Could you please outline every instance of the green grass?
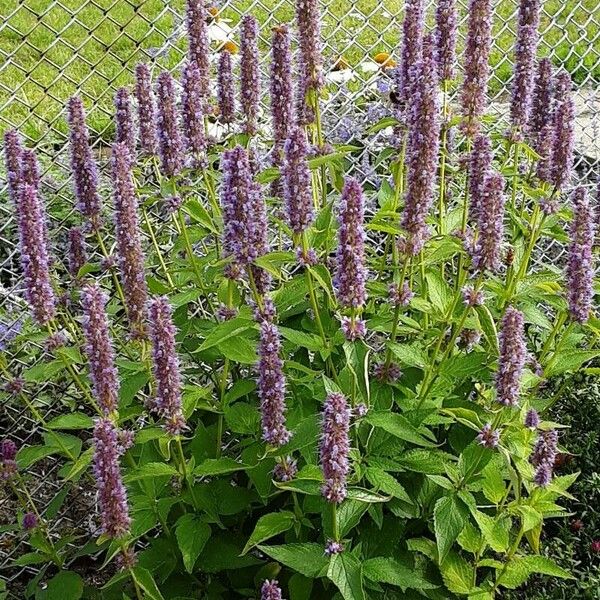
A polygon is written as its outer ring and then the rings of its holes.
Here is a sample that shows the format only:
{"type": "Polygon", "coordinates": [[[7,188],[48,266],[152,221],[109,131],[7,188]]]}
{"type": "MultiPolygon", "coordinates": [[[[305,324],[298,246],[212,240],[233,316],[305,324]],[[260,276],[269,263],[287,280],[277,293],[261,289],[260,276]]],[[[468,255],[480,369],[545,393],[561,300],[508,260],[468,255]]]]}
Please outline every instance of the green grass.
{"type": "MultiPolygon", "coordinates": [[[[182,14],[184,0],[95,0],[94,5],[82,0],[62,0],[65,8],[54,6],[51,0],[3,0],[3,15],[9,15],[0,25],[0,130],[16,125],[28,136],[39,140],[50,132],[49,141],[65,132],[63,108],[65,99],[80,88],[86,104],[90,110],[90,123],[98,135],[109,133],[113,87],[132,83],[131,69],[138,60],[149,60],[153,49],[161,47],[172,34],[178,20],[173,13],[182,14]]],[[[324,37],[330,42],[325,54],[331,62],[340,53],[353,65],[363,60],[365,47],[372,54],[397,47],[404,0],[323,0],[328,9],[324,22],[324,37]],[[361,14],[369,16],[367,23],[361,14]]],[[[540,53],[549,54],[551,49],[555,63],[564,65],[579,83],[591,75],[600,81],[600,27],[589,19],[597,4],[597,0],[546,0],[545,9],[553,16],[542,21],[543,42],[540,53]]],[[[495,37],[496,46],[492,55],[495,76],[492,83],[496,91],[511,75],[509,60],[514,40],[510,32],[499,33],[507,19],[513,12],[516,0],[500,0],[496,2],[495,37]]],[[[269,28],[275,22],[292,21],[294,4],[288,1],[273,11],[255,9],[256,17],[269,28]]],[[[235,23],[252,2],[248,0],[235,0],[226,4],[222,15],[235,23]]],[[[162,67],[174,67],[184,54],[186,42],[180,38],[173,49],[157,62],[162,67]]],[[[275,0],[262,0],[266,4],[275,0]]]]}

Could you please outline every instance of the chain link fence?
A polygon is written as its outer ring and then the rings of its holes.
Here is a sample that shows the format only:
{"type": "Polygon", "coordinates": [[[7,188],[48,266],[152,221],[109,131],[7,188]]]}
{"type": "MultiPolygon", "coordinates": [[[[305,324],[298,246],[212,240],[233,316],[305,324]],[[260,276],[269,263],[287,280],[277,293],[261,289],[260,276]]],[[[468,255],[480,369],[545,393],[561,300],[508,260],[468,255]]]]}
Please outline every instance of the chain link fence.
{"type": "MultiPolygon", "coordinates": [[[[184,1],[139,0],[4,0],[0,36],[0,132],[13,126],[22,132],[28,145],[36,149],[42,165],[44,197],[55,206],[73,206],[65,146],[66,130],[64,103],[71,94],[81,93],[87,108],[97,155],[102,168],[106,169],[106,148],[113,136],[113,93],[119,86],[132,84],[134,64],[141,61],[151,64],[156,72],[163,68],[177,70],[185,55],[184,1]]],[[[324,52],[326,59],[328,97],[324,100],[323,112],[328,138],[335,142],[358,142],[363,149],[354,166],[364,179],[377,186],[380,181],[372,165],[382,146],[380,136],[369,136],[366,130],[384,114],[386,78],[375,57],[384,52],[397,57],[404,1],[400,0],[326,0],[322,1],[324,52]]],[[[600,158],[600,10],[596,0],[547,0],[543,3],[540,54],[550,56],[555,65],[568,69],[576,86],[577,175],[592,185],[600,158]]],[[[268,44],[272,25],[293,20],[293,0],[235,0],[218,3],[209,29],[214,48],[226,40],[237,40],[237,26],[242,15],[252,12],[261,22],[265,113],[267,108],[268,44]]],[[[15,226],[3,176],[0,180],[0,353],[4,352],[4,340],[11,328],[18,327],[23,305],[17,256],[15,226]]],[[[506,117],[506,98],[512,72],[513,48],[516,26],[517,0],[498,0],[495,7],[493,65],[490,92],[493,111],[501,118],[506,117]]],[[[40,500],[42,510],[52,511],[65,490],[57,474],[61,465],[50,457],[36,464],[27,474],[31,495],[40,500]]],[[[18,402],[1,401],[0,430],[25,444],[39,442],[38,423],[18,402]]],[[[53,521],[61,524],[61,531],[88,527],[94,501],[90,490],[75,489],[67,508],[61,508],[53,521]]],[[[0,546],[0,577],[15,583],[36,572],[33,565],[7,570],[13,558],[21,553],[18,534],[0,546]]],[[[47,421],[55,412],[51,398],[61,394],[61,405],[77,406],[77,399],[70,388],[61,390],[38,381],[33,402],[47,421]]],[[[71,213],[64,209],[52,212],[53,238],[63,239],[71,213]]],[[[14,523],[14,502],[0,490],[0,523],[14,523]]],[[[459,47],[464,40],[467,0],[458,0],[461,16],[459,47]]],[[[16,355],[7,366],[11,373],[20,372],[24,366],[16,355]]],[[[435,2],[428,2],[428,27],[432,27],[435,2]]]]}

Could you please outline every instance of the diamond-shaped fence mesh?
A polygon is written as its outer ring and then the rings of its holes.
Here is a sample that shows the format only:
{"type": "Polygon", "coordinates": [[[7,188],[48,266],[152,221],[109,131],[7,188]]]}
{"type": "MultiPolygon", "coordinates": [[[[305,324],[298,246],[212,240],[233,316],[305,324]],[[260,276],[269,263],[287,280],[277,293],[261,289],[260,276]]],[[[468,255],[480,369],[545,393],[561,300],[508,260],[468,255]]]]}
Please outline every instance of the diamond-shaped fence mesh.
{"type": "MultiPolygon", "coordinates": [[[[73,203],[66,150],[65,100],[76,92],[82,95],[87,109],[95,148],[102,167],[106,168],[106,148],[112,137],[113,92],[119,87],[132,84],[134,64],[143,61],[151,65],[155,73],[164,68],[177,70],[185,55],[184,0],[3,0],[0,27],[0,132],[13,126],[21,131],[29,146],[35,148],[43,166],[44,196],[61,210],[52,211],[53,238],[63,242],[73,203]]],[[[366,129],[382,116],[384,109],[381,99],[386,77],[373,58],[384,51],[397,58],[404,0],[322,0],[323,34],[328,96],[323,103],[324,122],[329,138],[335,142],[360,141],[365,148],[353,167],[366,179],[377,184],[372,162],[382,146],[379,136],[367,136],[366,129]],[[349,68],[334,71],[334,65],[343,64],[349,68]]],[[[540,54],[550,56],[554,64],[569,70],[576,87],[577,166],[579,177],[591,184],[600,170],[600,10],[596,0],[545,0],[542,11],[540,54]]],[[[228,39],[237,40],[237,26],[242,15],[251,12],[261,23],[265,112],[267,105],[268,46],[271,27],[282,22],[293,22],[294,0],[233,0],[216,3],[217,12],[209,27],[213,48],[228,39]]],[[[0,314],[3,325],[15,321],[23,307],[14,222],[3,176],[0,182],[0,314]]],[[[516,20],[517,0],[497,0],[495,4],[493,63],[490,91],[493,112],[505,116],[507,92],[511,77],[516,20]]],[[[0,428],[26,443],[39,437],[37,421],[25,410],[7,402],[0,411],[0,428]]],[[[60,465],[50,458],[38,463],[28,475],[32,495],[41,498],[42,508],[50,504],[58,488],[56,473],[60,465]]],[[[0,546],[0,569],[5,569],[17,552],[15,545],[0,546]]],[[[460,13],[459,54],[464,40],[468,0],[459,0],[460,13]]],[[[0,495],[0,521],[13,521],[9,497],[0,495]]],[[[57,516],[69,522],[77,519],[77,511],[70,510],[57,516]]],[[[434,0],[428,0],[428,27],[433,26],[434,0]]],[[[42,402],[36,408],[49,419],[53,413],[42,402]]],[[[82,515],[87,511],[85,497],[91,492],[82,491],[82,515]]],[[[63,404],[75,403],[65,389],[63,404]]],[[[9,571],[11,580],[21,576],[19,569],[9,571]]],[[[554,257],[562,250],[550,247],[545,250],[554,257]]],[[[39,384],[41,398],[45,386],[39,384]]]]}

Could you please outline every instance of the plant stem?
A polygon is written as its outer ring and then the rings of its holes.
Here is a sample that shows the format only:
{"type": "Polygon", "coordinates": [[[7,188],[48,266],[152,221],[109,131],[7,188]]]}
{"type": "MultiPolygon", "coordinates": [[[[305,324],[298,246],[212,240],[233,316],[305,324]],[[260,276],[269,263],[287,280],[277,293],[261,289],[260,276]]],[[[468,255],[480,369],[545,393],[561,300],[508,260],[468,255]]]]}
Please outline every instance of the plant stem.
{"type": "Polygon", "coordinates": [[[145,207],[142,206],[142,212],[144,220],[154,248],[158,258],[159,262],[169,286],[172,291],[175,287],[166,264],[161,250],[157,240],[153,226],[149,217],[148,212],[145,207]]]}
{"type": "Polygon", "coordinates": [[[334,541],[339,542],[340,540],[340,536],[338,519],[337,510],[337,505],[336,501],[331,503],[332,527],[332,532],[334,541]]]}
{"type": "Polygon", "coordinates": [[[182,475],[188,487],[192,499],[192,503],[195,509],[197,508],[197,504],[193,487],[193,484],[188,475],[185,456],[183,450],[180,436],[176,436],[176,445],[179,454],[181,467],[182,475]]]}

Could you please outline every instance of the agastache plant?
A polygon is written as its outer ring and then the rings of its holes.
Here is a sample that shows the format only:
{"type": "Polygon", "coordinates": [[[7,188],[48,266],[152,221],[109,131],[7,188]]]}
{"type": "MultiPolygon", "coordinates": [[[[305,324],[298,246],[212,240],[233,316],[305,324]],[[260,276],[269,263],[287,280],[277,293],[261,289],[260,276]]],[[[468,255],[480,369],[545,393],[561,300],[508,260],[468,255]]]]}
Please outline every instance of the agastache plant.
{"type": "Polygon", "coordinates": [[[14,206],[17,207],[19,193],[21,166],[21,156],[23,149],[21,140],[19,135],[16,131],[11,129],[6,131],[4,135],[4,157],[9,196],[14,206]]]}
{"type": "Polygon", "coordinates": [[[79,271],[87,263],[87,253],[85,236],[83,230],[79,227],[71,227],[68,232],[68,270],[72,277],[76,279],[79,277],[79,271]]]}
{"type": "Polygon", "coordinates": [[[411,94],[411,85],[413,76],[416,74],[417,66],[421,58],[424,32],[424,14],[425,12],[423,0],[408,0],[405,4],[405,11],[402,29],[402,39],[401,58],[400,65],[397,72],[397,91],[401,106],[404,107],[411,94]]]}
{"type": "Polygon", "coordinates": [[[115,96],[115,114],[116,142],[125,144],[133,158],[136,146],[136,137],[133,116],[133,112],[130,95],[128,89],[123,87],[117,90],[115,96]]]}
{"type": "Polygon", "coordinates": [[[506,310],[502,322],[500,336],[500,355],[498,361],[498,369],[495,382],[496,387],[497,401],[506,406],[513,407],[518,405],[520,394],[520,381],[527,357],[527,350],[524,335],[524,321],[523,314],[510,305],[506,310]]]}
{"type": "Polygon", "coordinates": [[[182,128],[186,143],[187,149],[198,160],[202,161],[207,147],[204,118],[202,89],[201,86],[201,76],[200,71],[194,63],[187,63],[182,72],[182,94],[181,98],[182,112],[182,128]]]}
{"type": "Polygon", "coordinates": [[[167,177],[178,175],[183,167],[183,146],[178,121],[174,80],[170,73],[164,71],[159,75],[156,86],[157,108],[157,130],[162,174],[167,177]]]}
{"type": "Polygon", "coordinates": [[[556,103],[553,119],[553,128],[550,159],[551,182],[556,190],[560,190],[569,182],[573,166],[574,130],[574,104],[571,95],[571,80],[569,75],[563,72],[558,75],[556,79],[555,95],[556,103]]]}
{"type": "Polygon", "coordinates": [[[260,98],[260,79],[258,41],[258,22],[253,16],[249,15],[242,18],[241,29],[241,38],[240,51],[241,55],[240,68],[240,88],[241,106],[244,117],[244,132],[251,136],[257,133],[257,120],[260,98]]]}
{"type": "Polygon", "coordinates": [[[145,64],[141,63],[136,66],[135,71],[136,84],[135,85],[135,94],[137,103],[138,131],[140,145],[142,150],[149,155],[155,155],[157,147],[156,118],[156,105],[152,86],[150,68],[145,64]]]}
{"type": "Polygon", "coordinates": [[[271,43],[271,52],[272,56],[270,68],[270,99],[271,119],[274,141],[272,156],[273,165],[278,167],[281,163],[282,148],[294,124],[293,86],[292,69],[291,46],[289,28],[285,25],[273,28],[271,43]]]}
{"type": "Polygon", "coordinates": [[[440,81],[449,81],[454,79],[455,73],[457,30],[457,17],[456,0],[438,0],[436,11],[436,29],[435,33],[436,51],[436,58],[438,73],[438,77],[440,81]]]}
{"type": "Polygon", "coordinates": [[[189,46],[188,51],[188,61],[196,66],[199,72],[200,78],[200,86],[201,94],[207,106],[210,95],[210,49],[207,20],[208,20],[208,13],[205,0],[186,0],[186,21],[189,46]]]}
{"type": "Polygon", "coordinates": [[[469,215],[470,219],[473,223],[477,223],[479,218],[480,209],[484,202],[484,197],[486,193],[486,179],[489,174],[493,159],[491,141],[487,135],[480,134],[474,139],[473,148],[469,157],[468,172],[469,198],[469,215]]]}
{"type": "Polygon", "coordinates": [[[219,111],[219,120],[225,124],[231,124],[235,119],[235,97],[232,67],[232,54],[227,48],[223,48],[220,53],[218,65],[217,84],[217,95],[219,111]]]}
{"type": "Polygon", "coordinates": [[[90,145],[85,113],[81,98],[74,96],[69,101],[67,107],[67,115],[69,126],[69,131],[71,166],[73,177],[73,184],[78,210],[87,220],[86,225],[93,230],[97,230],[101,224],[101,212],[102,204],[98,189],[98,169],[90,145]]]}
{"type": "Polygon", "coordinates": [[[534,142],[538,142],[538,139],[545,127],[552,122],[552,108],[554,81],[552,64],[549,58],[542,58],[538,63],[533,94],[531,110],[528,127],[529,135],[533,138],[534,142]]]}

